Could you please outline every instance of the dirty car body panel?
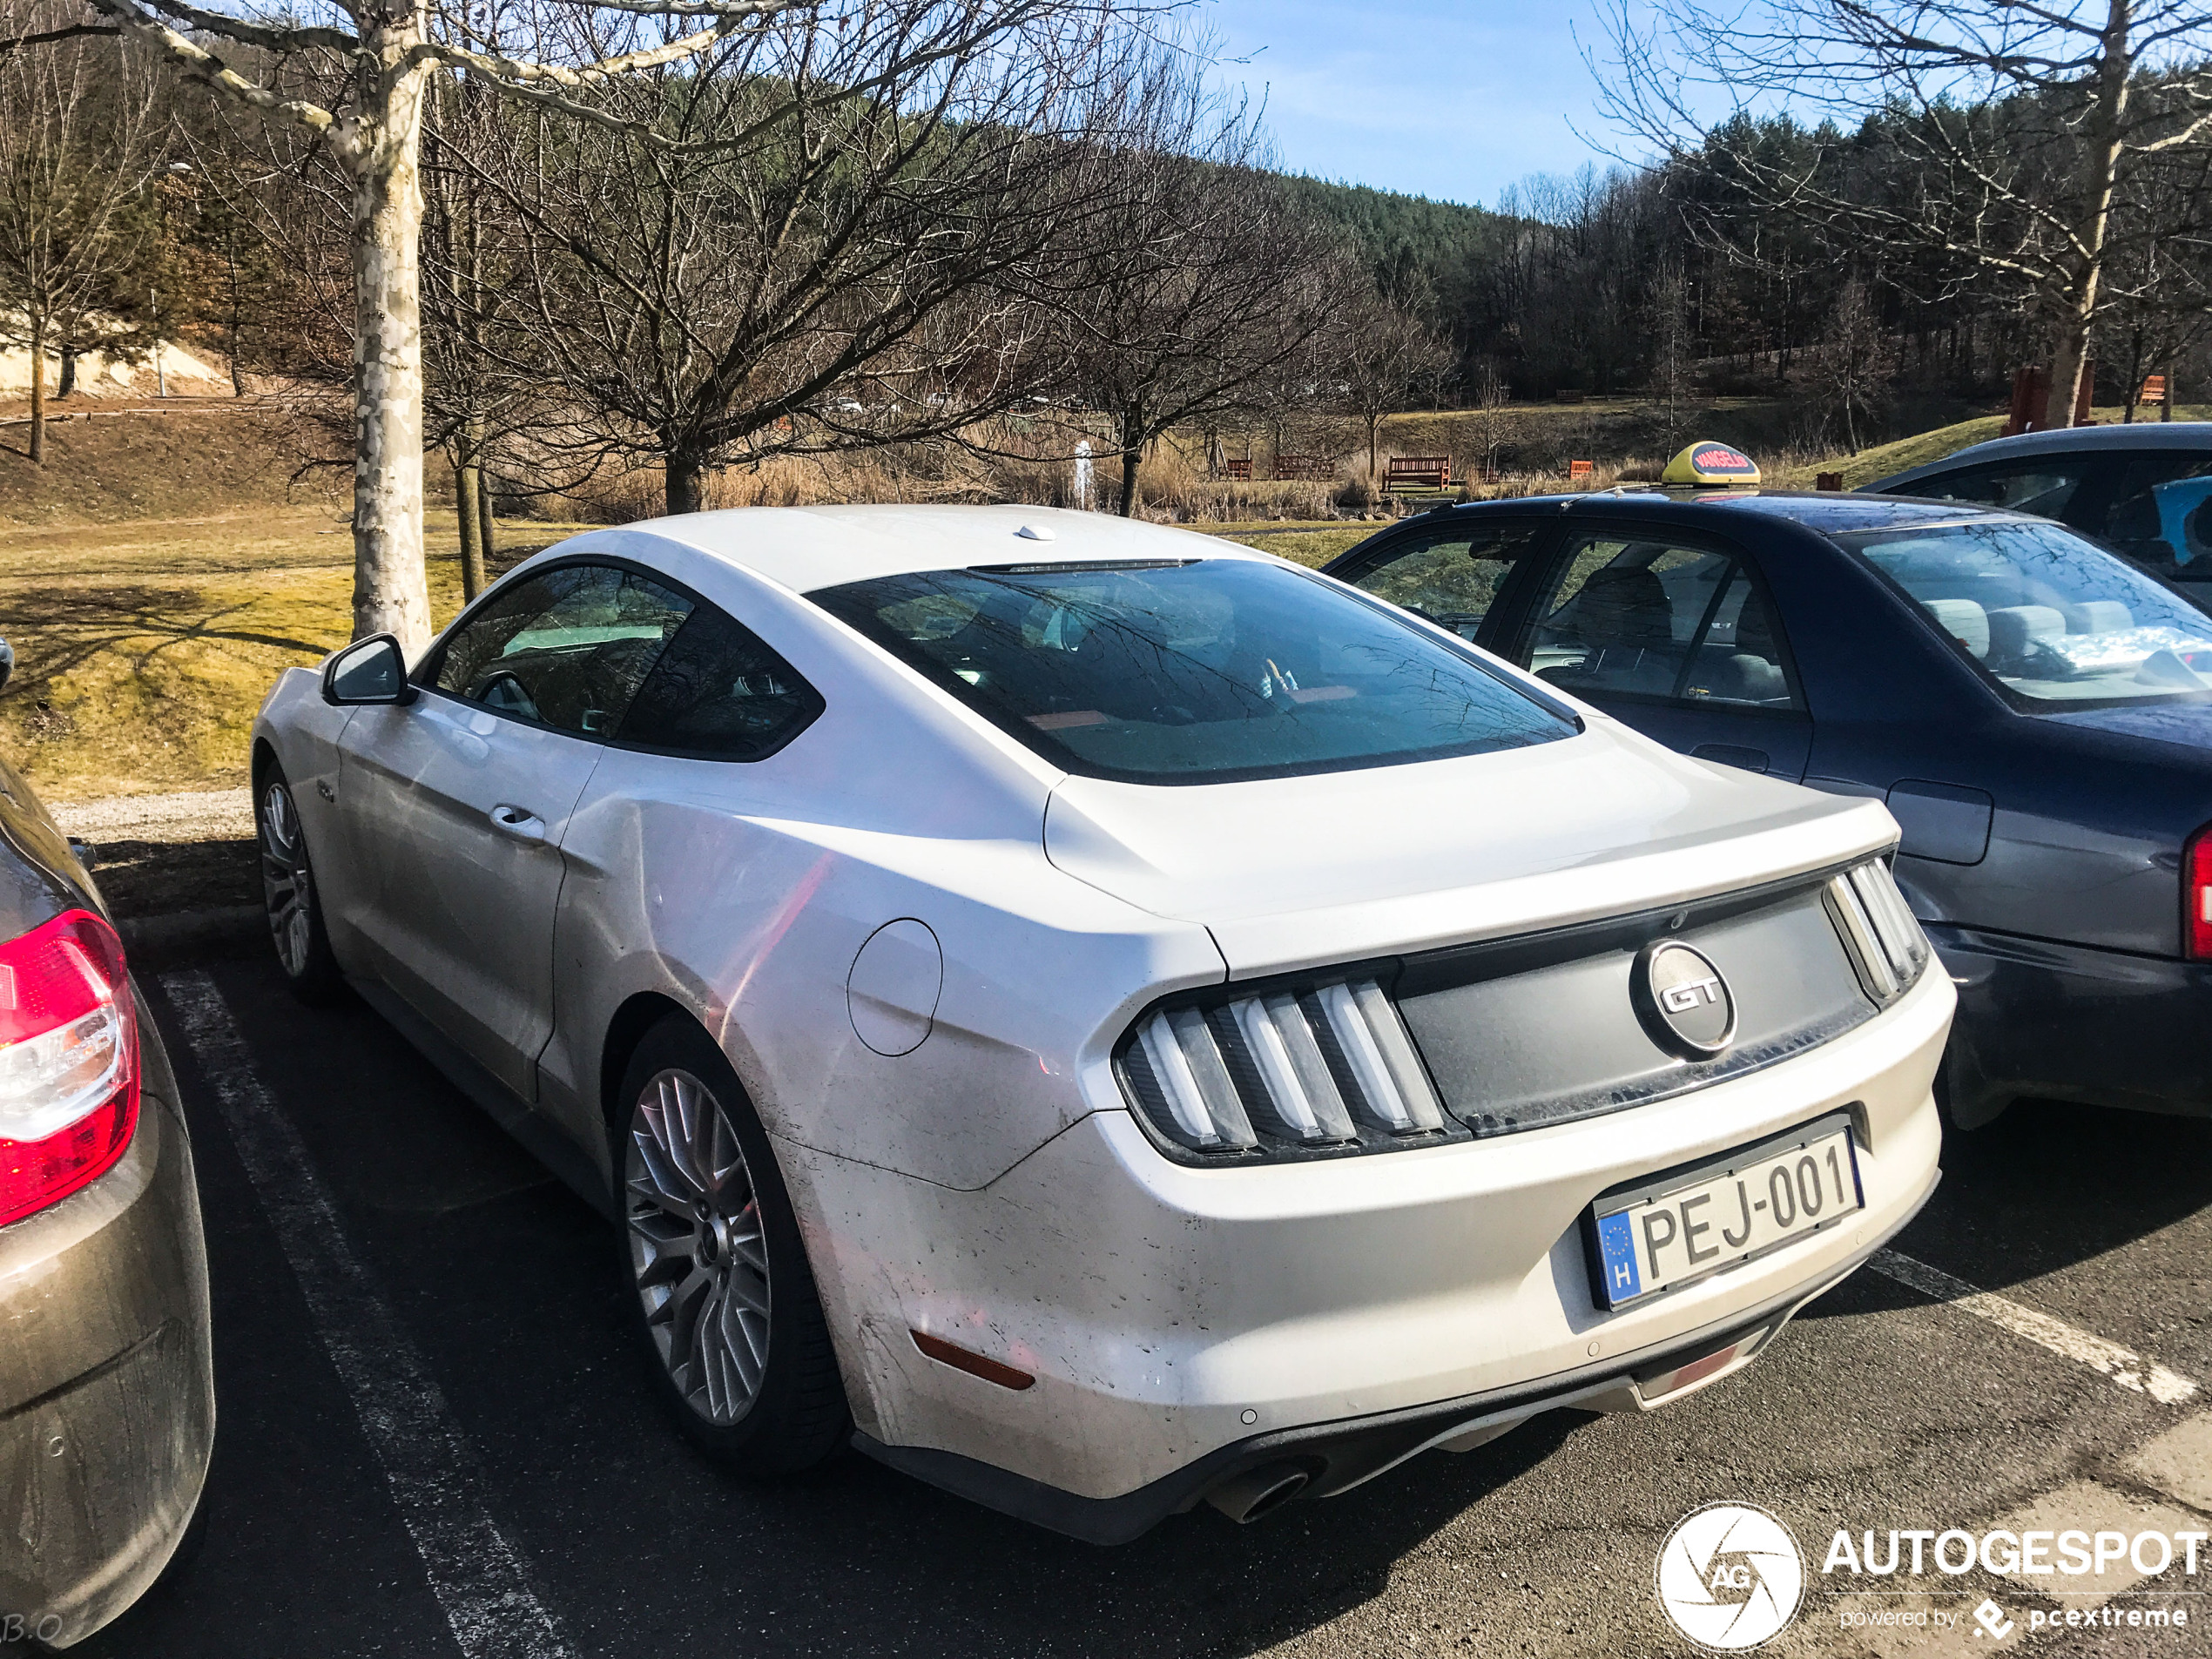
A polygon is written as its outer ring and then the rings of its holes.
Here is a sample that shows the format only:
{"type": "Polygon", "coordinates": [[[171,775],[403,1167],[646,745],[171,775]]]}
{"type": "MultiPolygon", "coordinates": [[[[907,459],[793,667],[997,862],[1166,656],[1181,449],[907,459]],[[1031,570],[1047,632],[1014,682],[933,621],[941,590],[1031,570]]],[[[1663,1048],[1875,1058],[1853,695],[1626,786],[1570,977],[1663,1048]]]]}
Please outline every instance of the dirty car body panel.
{"type": "MultiPolygon", "coordinates": [[[[339,963],[448,1069],[604,1207],[617,1211],[617,1089],[644,1021],[678,1010],[716,1043],[758,1115],[797,1214],[860,1449],[921,1477],[1078,1537],[1116,1542],[1207,1499],[1243,1520],[1282,1495],[1339,1492],[1430,1446],[1467,1447],[1562,1402],[1642,1410],[1730,1372],[1913,1215],[1937,1181],[1939,1136],[1930,1089],[1953,1004],[1948,979],[1915,968],[1871,991],[1832,907],[1852,880],[1880,901],[1897,829],[1884,806],[1689,763],[1571,697],[1327,579],[1210,537],[1043,509],[858,508],[704,514],[583,535],[516,569],[414,665],[419,701],[356,712],[336,738],[314,674],[280,680],[256,724],[257,765],[297,778],[336,743],[323,888],[368,906],[401,860],[427,861],[410,926],[458,929],[469,913],[435,896],[500,867],[457,830],[379,854],[357,789],[403,776],[377,725],[421,718],[489,739],[523,705],[496,672],[448,673],[503,594],[548,571],[651,584],[646,599],[555,643],[594,658],[583,714],[559,716],[550,679],[520,718],[570,719],[570,755],[512,808],[546,828],[531,884],[502,888],[551,942],[545,1003],[482,1064],[486,1029],[380,968],[376,917],[330,914],[339,963]],[[1592,1203],[1817,1126],[1853,1154],[1858,1184],[1816,1230],[1618,1305],[1597,1283],[1592,1203]],[[662,592],[740,625],[772,653],[790,722],[768,750],[737,761],[636,738],[612,701],[658,667],[647,600],[662,592]],[[1729,981],[1736,1044],[1688,1060],[1654,1036],[1646,961],[1673,943],[1729,981]],[[1210,1069],[1203,1103],[1169,1048],[1210,1069]]],[[[1898,904],[1898,948],[1927,956],[1898,904]]]]}
{"type": "MultiPolygon", "coordinates": [[[[66,1648],[106,1624],[135,1601],[162,1572],[195,1514],[211,1453],[214,1420],[207,1271],[192,1157],[175,1082],[154,1026],[125,981],[138,1042],[138,1116],[119,1156],[91,1181],[0,1227],[0,1489],[10,1507],[8,1548],[0,1551],[0,1611],[19,1615],[23,1634],[66,1648]]],[[[19,776],[0,763],[0,940],[14,941],[70,914],[105,916],[92,880],[19,776]]],[[[22,1146],[0,1141],[0,1163],[22,1159],[22,1146]]]]}

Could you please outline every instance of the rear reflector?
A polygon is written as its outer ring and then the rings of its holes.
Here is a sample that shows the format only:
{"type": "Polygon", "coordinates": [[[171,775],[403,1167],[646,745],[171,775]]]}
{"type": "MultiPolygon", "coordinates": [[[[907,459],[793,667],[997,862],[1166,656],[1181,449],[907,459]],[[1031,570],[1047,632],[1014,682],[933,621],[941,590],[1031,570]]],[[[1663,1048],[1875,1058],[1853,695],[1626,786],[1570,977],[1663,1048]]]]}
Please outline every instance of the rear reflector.
{"type": "Polygon", "coordinates": [[[2183,938],[2186,955],[2197,961],[2212,961],[2212,826],[2207,826],[2191,840],[2185,854],[2183,873],[2185,908],[2183,938]]]}
{"type": "Polygon", "coordinates": [[[920,1331],[909,1331],[916,1348],[927,1357],[1010,1390],[1022,1391],[1035,1386],[1035,1376],[920,1331]]]}
{"type": "Polygon", "coordinates": [[[120,941],[105,921],[87,910],[71,910],[0,947],[0,1226],[49,1206],[96,1179],[118,1160],[135,1128],[139,1100],[139,1040],[120,941]]]}

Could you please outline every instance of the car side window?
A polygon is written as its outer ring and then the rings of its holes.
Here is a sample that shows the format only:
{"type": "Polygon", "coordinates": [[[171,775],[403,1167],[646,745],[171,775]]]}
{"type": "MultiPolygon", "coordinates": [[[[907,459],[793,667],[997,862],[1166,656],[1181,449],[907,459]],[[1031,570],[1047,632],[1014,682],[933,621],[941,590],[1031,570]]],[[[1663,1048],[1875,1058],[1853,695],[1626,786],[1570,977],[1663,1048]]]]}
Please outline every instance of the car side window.
{"type": "Polygon", "coordinates": [[[621,743],[699,758],[736,760],[759,759],[781,747],[821,712],[825,703],[817,691],[759,638],[718,608],[702,600],[672,638],[630,705],[616,734],[621,743]]]}
{"type": "Polygon", "coordinates": [[[633,571],[609,565],[576,564],[553,569],[507,589],[468,618],[444,644],[435,673],[436,689],[504,715],[597,738],[612,735],[667,644],[691,615],[694,602],[633,571]]]}
{"type": "Polygon", "coordinates": [[[1533,551],[1541,527],[1528,523],[1490,525],[1461,525],[1410,538],[1386,554],[1384,560],[1353,578],[1355,585],[1377,597],[1412,611],[1473,640],[1516,563],[1533,551]]]}
{"type": "Polygon", "coordinates": [[[2092,468],[2089,458],[2075,456],[2038,456],[1966,469],[1904,485],[1901,494],[1993,507],[2065,521],[2092,468]]]}
{"type": "Polygon", "coordinates": [[[2128,559],[2155,574],[2200,580],[2212,578],[2212,453],[2182,450],[2150,450],[2113,456],[2114,472],[2105,523],[2092,529],[2128,559]]]}
{"type": "Polygon", "coordinates": [[[1600,532],[1571,542],[1561,563],[1563,573],[1537,627],[1531,665],[1539,677],[1575,693],[1615,693],[1703,705],[1727,704],[1785,709],[1799,707],[1785,671],[1778,624],[1764,590],[1735,556],[1703,548],[1600,532]]]}

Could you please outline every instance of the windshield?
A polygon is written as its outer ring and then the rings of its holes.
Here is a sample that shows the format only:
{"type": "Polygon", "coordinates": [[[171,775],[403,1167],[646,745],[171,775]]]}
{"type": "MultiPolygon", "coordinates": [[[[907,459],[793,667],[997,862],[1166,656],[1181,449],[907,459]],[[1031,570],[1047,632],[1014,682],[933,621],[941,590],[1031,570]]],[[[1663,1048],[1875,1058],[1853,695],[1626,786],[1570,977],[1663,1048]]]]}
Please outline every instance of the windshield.
{"type": "Polygon", "coordinates": [[[1302,773],[1491,752],[1554,740],[1578,729],[1567,711],[1546,705],[1445,642],[1325,581],[1267,562],[1204,558],[1171,563],[969,569],[900,575],[816,591],[810,597],[1066,771],[1130,782],[1191,784],[1302,773]]]}
{"type": "Polygon", "coordinates": [[[1995,518],[1836,536],[1915,599],[1962,651],[2006,691],[2032,704],[2143,702],[2201,697],[2212,689],[2212,618],[2087,539],[2054,523],[1995,518]]]}

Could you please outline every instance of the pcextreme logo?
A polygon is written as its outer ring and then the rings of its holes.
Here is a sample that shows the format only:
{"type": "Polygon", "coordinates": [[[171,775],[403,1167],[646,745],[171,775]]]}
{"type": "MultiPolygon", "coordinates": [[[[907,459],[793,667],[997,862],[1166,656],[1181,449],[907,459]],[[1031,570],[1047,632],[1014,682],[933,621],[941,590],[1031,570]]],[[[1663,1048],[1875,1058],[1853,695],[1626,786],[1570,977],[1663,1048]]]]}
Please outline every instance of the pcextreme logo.
{"type": "Polygon", "coordinates": [[[1655,1570],[1655,1588],[1660,1603],[1681,1634],[1701,1647],[1716,1651],[1743,1651],[1761,1646],[1787,1629],[1798,1610],[1804,1589],[1804,1561],[1791,1533],[1778,1519],[1762,1508],[1740,1503],[1716,1502],[1694,1511],[1677,1524],[1661,1547],[1655,1570]]]}

